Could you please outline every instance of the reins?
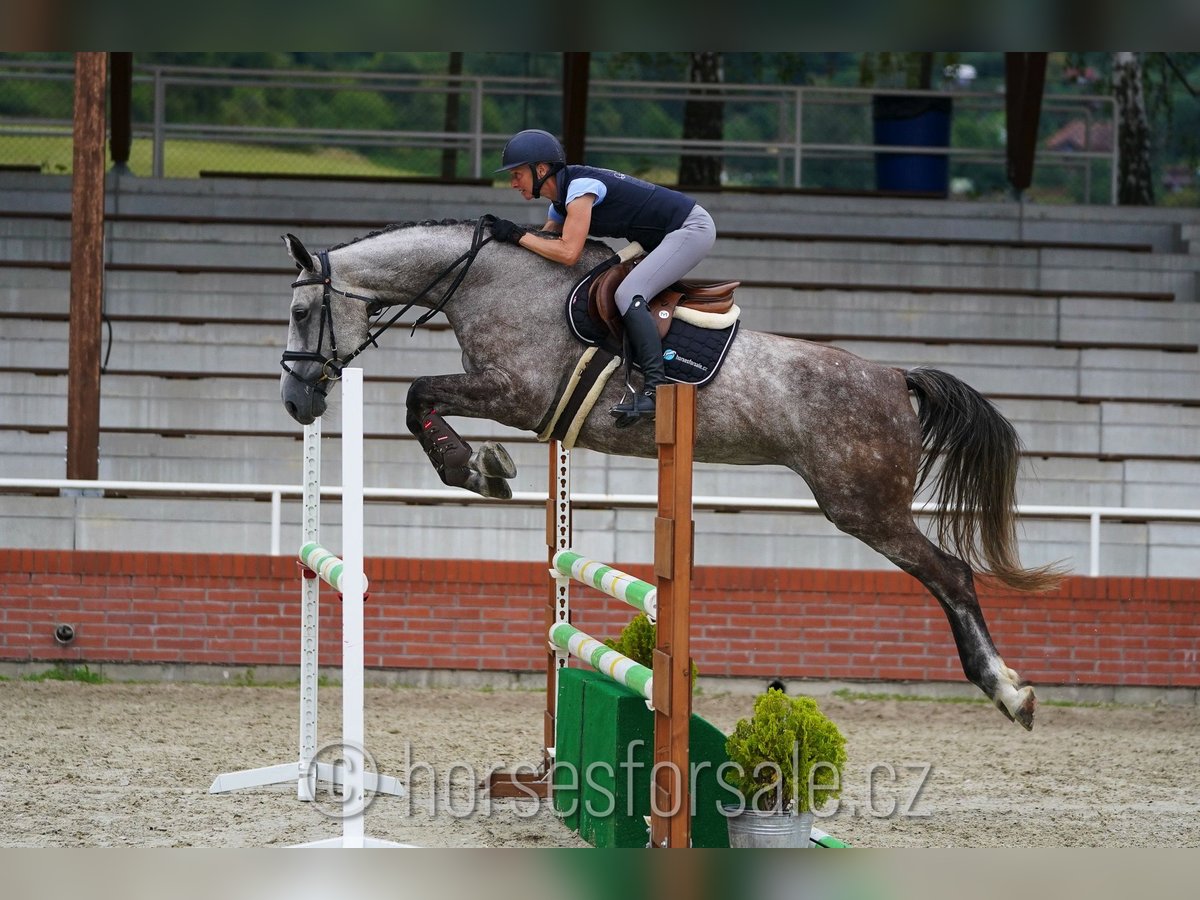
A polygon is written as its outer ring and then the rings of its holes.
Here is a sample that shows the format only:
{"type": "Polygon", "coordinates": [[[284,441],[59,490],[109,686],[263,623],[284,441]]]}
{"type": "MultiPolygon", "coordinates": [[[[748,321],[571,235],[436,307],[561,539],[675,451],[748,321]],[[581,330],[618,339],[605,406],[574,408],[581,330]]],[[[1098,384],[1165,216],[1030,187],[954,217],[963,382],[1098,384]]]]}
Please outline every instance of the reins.
{"type": "Polygon", "coordinates": [[[413,323],[411,333],[441,312],[461,284],[480,250],[493,239],[490,235],[484,236],[484,226],[493,216],[484,214],[476,223],[469,248],[384,323],[368,331],[367,339],[345,357],[338,355],[330,294],[335,293],[345,298],[367,302],[369,310],[376,307],[379,315],[402,302],[356,294],[333,286],[328,251],[323,249],[317,254],[320,267],[320,275],[297,279],[292,283],[291,288],[320,285],[323,289],[321,312],[316,350],[284,350],[279,364],[290,375],[320,393],[325,394],[324,383],[340,380],[342,369],[370,346],[377,346],[377,339],[457,268],[457,273],[440,298],[413,323]],[[318,362],[322,365],[318,376],[308,378],[299,375],[288,363],[298,361],[318,362]],[[330,355],[322,353],[326,329],[329,333],[330,355]]]}

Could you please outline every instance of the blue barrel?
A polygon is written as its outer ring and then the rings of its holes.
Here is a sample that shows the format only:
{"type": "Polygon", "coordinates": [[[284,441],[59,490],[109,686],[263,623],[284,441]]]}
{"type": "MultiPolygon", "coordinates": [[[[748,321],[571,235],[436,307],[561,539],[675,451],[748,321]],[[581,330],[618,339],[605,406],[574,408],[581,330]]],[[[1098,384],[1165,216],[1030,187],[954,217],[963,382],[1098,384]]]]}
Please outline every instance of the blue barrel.
{"type": "MultiPolygon", "coordinates": [[[[874,144],[881,145],[932,147],[950,147],[952,97],[937,96],[876,95],[873,99],[874,144]]],[[[949,184],[949,156],[942,154],[921,154],[876,152],[875,161],[877,190],[884,191],[947,195],[949,184]]]]}

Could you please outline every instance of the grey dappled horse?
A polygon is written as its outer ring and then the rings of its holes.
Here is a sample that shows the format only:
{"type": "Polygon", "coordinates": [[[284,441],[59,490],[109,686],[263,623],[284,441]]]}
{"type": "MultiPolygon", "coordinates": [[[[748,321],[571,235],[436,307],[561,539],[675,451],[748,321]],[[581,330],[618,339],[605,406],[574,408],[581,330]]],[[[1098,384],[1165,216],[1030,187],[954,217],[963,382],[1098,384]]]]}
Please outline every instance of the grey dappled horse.
{"type": "MultiPolygon", "coordinates": [[[[1022,569],[1015,546],[1015,484],[1020,444],[1014,429],[985,398],[951,374],[928,368],[902,370],[873,363],[835,347],[742,329],[716,379],[697,393],[696,461],[788,467],[806,481],[826,518],[922,582],[941,605],[950,623],[965,674],[1010,718],[1032,729],[1035,694],[1001,659],[991,639],[975,592],[972,567],[1017,590],[1045,590],[1059,581],[1055,569],[1022,569]],[[915,491],[928,477],[940,506],[936,545],[917,528],[911,510],[915,491]]],[[[326,411],[325,391],[344,363],[371,344],[371,315],[406,304],[444,312],[461,347],[464,373],[417,377],[407,393],[407,424],[446,481],[486,497],[507,498],[515,468],[503,447],[490,441],[473,452],[439,416],[483,418],[535,433],[583,350],[567,327],[564,305],[569,290],[584,274],[613,254],[606,245],[591,240],[577,266],[571,270],[514,245],[489,242],[477,223],[444,222],[394,226],[312,256],[292,234],[284,240],[301,273],[293,286],[281,397],[290,416],[307,424],[326,411]]],[[[625,387],[614,377],[582,426],[576,446],[607,453],[654,458],[654,428],[643,424],[618,430],[609,412],[625,387]]]]}

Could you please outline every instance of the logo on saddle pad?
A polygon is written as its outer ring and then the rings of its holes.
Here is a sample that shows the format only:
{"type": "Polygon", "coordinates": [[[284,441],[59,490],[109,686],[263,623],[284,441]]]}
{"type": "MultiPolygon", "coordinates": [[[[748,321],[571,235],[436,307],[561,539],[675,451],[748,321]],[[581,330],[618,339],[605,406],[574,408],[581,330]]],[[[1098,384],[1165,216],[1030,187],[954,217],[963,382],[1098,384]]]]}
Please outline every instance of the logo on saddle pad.
{"type": "Polygon", "coordinates": [[[675,363],[693,367],[703,373],[708,373],[710,367],[708,366],[678,354],[675,349],[667,349],[663,354],[664,361],[668,363],[675,363]]]}

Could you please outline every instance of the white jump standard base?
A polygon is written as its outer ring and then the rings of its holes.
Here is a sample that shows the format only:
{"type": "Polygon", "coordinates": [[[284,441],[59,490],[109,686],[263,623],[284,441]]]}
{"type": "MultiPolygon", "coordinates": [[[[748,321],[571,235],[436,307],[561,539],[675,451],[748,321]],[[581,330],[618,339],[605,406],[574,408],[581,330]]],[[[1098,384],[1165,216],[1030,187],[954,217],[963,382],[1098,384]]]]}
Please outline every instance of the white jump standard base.
{"type": "MultiPolygon", "coordinates": [[[[328,783],[341,788],[345,783],[345,767],[328,763],[314,762],[310,765],[302,765],[293,762],[217,775],[208,792],[214,794],[250,788],[299,783],[305,785],[299,789],[301,800],[312,800],[316,783],[328,783]]],[[[364,774],[366,790],[400,797],[405,796],[405,788],[396,777],[368,772],[364,774]]]]}

